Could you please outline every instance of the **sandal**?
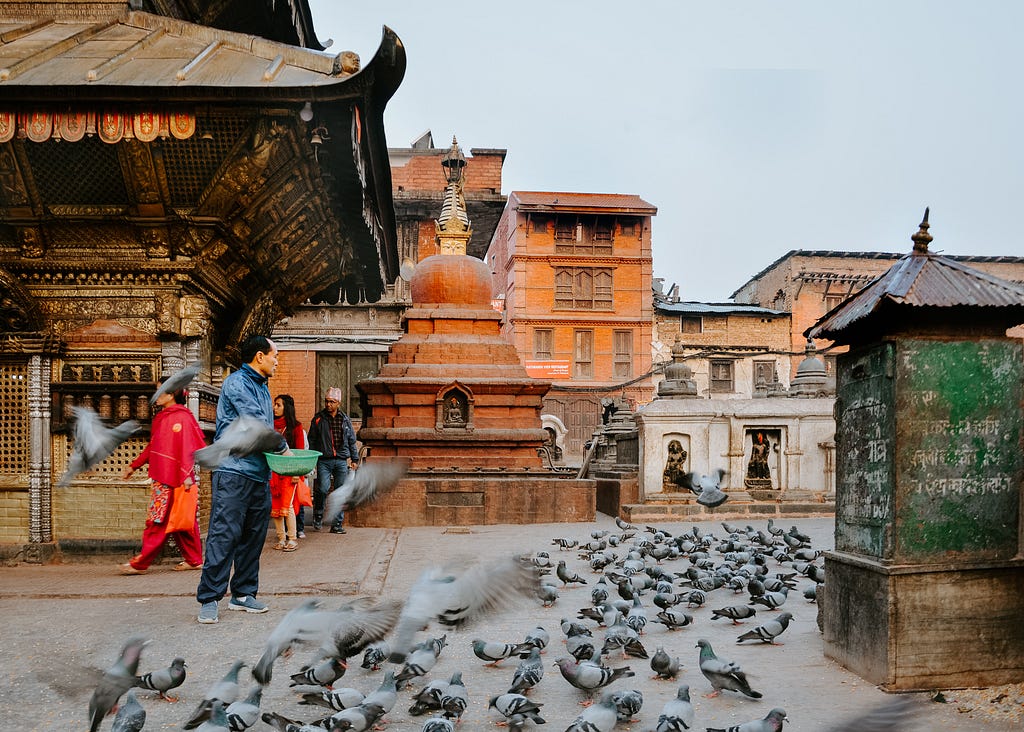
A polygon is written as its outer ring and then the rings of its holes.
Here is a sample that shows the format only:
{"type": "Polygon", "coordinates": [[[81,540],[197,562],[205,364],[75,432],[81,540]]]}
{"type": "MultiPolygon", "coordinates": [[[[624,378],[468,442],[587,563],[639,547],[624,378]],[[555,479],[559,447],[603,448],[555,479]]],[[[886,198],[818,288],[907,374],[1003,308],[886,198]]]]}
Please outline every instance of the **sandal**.
{"type": "Polygon", "coordinates": [[[295,541],[289,541],[283,548],[283,552],[291,552],[295,551],[298,547],[298,543],[295,541]]]}
{"type": "Polygon", "coordinates": [[[196,565],[189,564],[187,561],[182,561],[173,567],[173,571],[202,570],[202,564],[196,565]]]}
{"type": "Polygon", "coordinates": [[[278,541],[272,548],[272,549],[277,550],[281,550],[285,549],[286,545],[284,541],[278,541]]]}
{"type": "Polygon", "coordinates": [[[141,575],[146,574],[149,570],[142,569],[138,569],[133,566],[129,563],[126,563],[119,566],[120,574],[125,575],[141,575]]]}

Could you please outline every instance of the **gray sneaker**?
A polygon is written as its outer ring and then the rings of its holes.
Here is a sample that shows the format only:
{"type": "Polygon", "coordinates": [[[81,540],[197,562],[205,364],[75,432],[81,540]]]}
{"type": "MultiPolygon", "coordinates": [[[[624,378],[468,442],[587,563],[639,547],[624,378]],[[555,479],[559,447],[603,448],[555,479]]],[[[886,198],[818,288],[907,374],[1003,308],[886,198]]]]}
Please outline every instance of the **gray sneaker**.
{"type": "Polygon", "coordinates": [[[218,604],[215,600],[201,604],[201,608],[197,618],[199,623],[204,624],[213,624],[219,622],[218,611],[218,604]]]}
{"type": "Polygon", "coordinates": [[[227,606],[231,610],[245,611],[249,613],[260,614],[268,611],[268,606],[260,602],[251,596],[246,596],[242,597],[233,597],[227,606]]]}

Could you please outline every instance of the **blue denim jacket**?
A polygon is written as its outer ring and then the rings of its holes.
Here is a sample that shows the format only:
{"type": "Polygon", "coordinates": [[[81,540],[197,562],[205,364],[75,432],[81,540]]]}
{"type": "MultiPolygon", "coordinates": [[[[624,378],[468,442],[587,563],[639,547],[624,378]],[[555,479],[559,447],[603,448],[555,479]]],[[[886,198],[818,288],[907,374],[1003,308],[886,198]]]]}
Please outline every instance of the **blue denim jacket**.
{"type": "MultiPolygon", "coordinates": [[[[214,438],[215,442],[230,423],[242,414],[260,419],[272,428],[274,419],[272,401],[266,378],[257,372],[248,364],[244,364],[240,369],[227,377],[223,382],[217,408],[216,429],[214,438]]],[[[261,454],[242,457],[228,456],[216,470],[237,473],[256,481],[269,481],[270,471],[265,457],[261,454]]],[[[281,444],[277,451],[282,451],[288,446],[285,438],[281,435],[281,444]]]]}

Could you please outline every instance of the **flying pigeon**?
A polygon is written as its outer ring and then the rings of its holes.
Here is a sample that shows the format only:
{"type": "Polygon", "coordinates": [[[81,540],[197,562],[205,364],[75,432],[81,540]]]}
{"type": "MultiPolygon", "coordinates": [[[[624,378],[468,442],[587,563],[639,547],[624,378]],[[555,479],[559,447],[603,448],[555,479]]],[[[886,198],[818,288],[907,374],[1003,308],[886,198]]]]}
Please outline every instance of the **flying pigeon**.
{"type": "Polygon", "coordinates": [[[172,394],[188,386],[198,375],[201,369],[201,362],[197,361],[183,368],[164,379],[158,389],[150,398],[150,404],[154,404],[159,397],[163,394],[168,393],[172,394]]]}
{"type": "Polygon", "coordinates": [[[105,716],[111,712],[125,693],[135,685],[135,677],[143,648],[150,642],[142,637],[135,636],[126,641],[115,663],[103,672],[101,679],[93,693],[89,703],[90,732],[97,732],[105,716]]]}
{"type": "Polygon", "coordinates": [[[724,689],[736,691],[752,698],[761,698],[762,694],[751,689],[744,673],[737,664],[717,657],[710,643],[706,640],[699,639],[696,646],[700,648],[699,659],[699,666],[702,673],[712,685],[713,691],[708,697],[717,696],[724,689]]]}
{"type": "Polygon", "coordinates": [[[685,732],[693,728],[695,719],[695,712],[690,699],[689,686],[684,684],[679,687],[676,698],[666,702],[658,719],[655,732],[685,732]]]}
{"type": "Polygon", "coordinates": [[[916,716],[918,709],[910,698],[898,695],[892,699],[888,700],[864,713],[850,719],[844,720],[841,724],[829,728],[828,732],[901,732],[911,727],[912,718],[916,716]]]}
{"type": "Polygon", "coordinates": [[[213,444],[195,451],[194,456],[195,463],[201,467],[210,470],[218,468],[222,462],[230,456],[239,457],[266,452],[278,452],[286,445],[283,436],[260,419],[246,415],[240,415],[226,427],[213,444]]]}
{"type": "Polygon", "coordinates": [[[396,486],[408,471],[410,461],[403,459],[386,460],[382,459],[363,463],[340,488],[329,493],[325,502],[323,521],[330,524],[340,512],[363,504],[373,500],[380,494],[396,486]]]}
{"type": "Polygon", "coordinates": [[[137,700],[134,689],[129,689],[124,703],[120,705],[113,721],[111,732],[140,732],[144,726],[146,719],[146,711],[137,700]]]}
{"type": "Polygon", "coordinates": [[[712,508],[722,505],[728,500],[728,495],[720,489],[721,480],[726,474],[725,470],[719,468],[712,471],[711,475],[703,475],[693,472],[688,473],[683,477],[684,485],[688,486],[697,497],[697,503],[712,508]]]}
{"type": "Polygon", "coordinates": [[[252,670],[254,680],[263,685],[269,684],[272,677],[272,668],[275,660],[295,643],[300,641],[319,642],[327,633],[328,629],[335,619],[333,614],[319,609],[321,602],[311,599],[303,602],[285,615],[268,637],[263,653],[252,670]]]}
{"type": "Polygon", "coordinates": [[[784,723],[787,719],[785,711],[780,708],[773,708],[765,718],[743,723],[725,728],[714,728],[710,727],[706,728],[706,732],[779,732],[783,727],[784,723]]]}
{"type": "Polygon", "coordinates": [[[212,718],[214,706],[219,703],[223,714],[223,708],[235,701],[238,697],[240,692],[238,677],[239,671],[248,664],[237,659],[223,677],[208,689],[203,699],[197,706],[188,720],[182,725],[184,729],[188,730],[197,728],[206,721],[212,718]]]}
{"type": "Polygon", "coordinates": [[[139,429],[139,423],[133,420],[128,420],[112,428],[107,428],[94,410],[83,407],[72,407],[75,418],[74,437],[74,446],[65,472],[57,483],[57,487],[66,487],[76,475],[89,470],[103,461],[122,443],[139,429]]]}
{"type": "Polygon", "coordinates": [[[738,643],[748,640],[759,640],[770,644],[774,644],[774,639],[787,629],[789,623],[793,617],[791,613],[783,612],[776,617],[753,629],[739,636],[737,640],[738,643]]]}
{"type": "Polygon", "coordinates": [[[169,667],[138,676],[135,680],[135,687],[159,692],[159,697],[172,702],[178,700],[176,696],[168,696],[167,692],[182,685],[186,677],[186,665],[184,659],[179,657],[174,659],[169,667]]]}
{"type": "Polygon", "coordinates": [[[320,647],[316,661],[328,657],[336,657],[343,661],[362,652],[371,644],[379,642],[394,629],[402,611],[402,603],[389,599],[377,601],[370,598],[358,598],[334,612],[335,619],[329,631],[328,637],[320,647]]]}

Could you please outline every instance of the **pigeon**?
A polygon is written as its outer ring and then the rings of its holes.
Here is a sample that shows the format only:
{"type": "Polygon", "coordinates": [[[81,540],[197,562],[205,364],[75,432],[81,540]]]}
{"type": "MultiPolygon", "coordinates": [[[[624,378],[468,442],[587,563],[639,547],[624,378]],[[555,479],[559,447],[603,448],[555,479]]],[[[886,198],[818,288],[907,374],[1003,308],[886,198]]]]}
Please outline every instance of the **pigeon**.
{"type": "Polygon", "coordinates": [[[382,714],[385,714],[393,708],[397,700],[397,695],[396,678],[394,672],[389,670],[385,674],[383,680],[377,689],[366,696],[361,704],[362,706],[373,705],[379,706],[383,710],[382,714]]]}
{"type": "Polygon", "coordinates": [[[225,710],[228,724],[232,732],[243,732],[254,725],[260,718],[260,706],[262,698],[263,686],[256,684],[246,698],[232,702],[225,710]]]}
{"type": "Polygon", "coordinates": [[[241,457],[266,452],[280,452],[286,445],[283,436],[260,419],[246,415],[240,415],[226,427],[213,444],[195,451],[194,460],[196,465],[209,470],[214,470],[230,456],[241,457]]]}
{"type": "Polygon", "coordinates": [[[776,609],[785,603],[788,593],[788,587],[783,586],[780,591],[765,591],[764,594],[757,596],[751,598],[750,602],[754,604],[759,604],[771,609],[776,609]]]}
{"type": "Polygon", "coordinates": [[[209,710],[209,716],[200,724],[195,728],[200,732],[232,732],[225,708],[224,703],[218,699],[212,701],[209,710]]]}
{"type": "Polygon", "coordinates": [[[669,608],[656,614],[657,621],[665,625],[669,631],[684,627],[692,623],[694,618],[691,614],[673,608],[669,608]]]}
{"type": "Polygon", "coordinates": [[[759,640],[770,644],[774,644],[774,639],[787,629],[789,623],[793,617],[791,613],[783,612],[776,617],[753,629],[739,636],[737,640],[738,643],[748,640],[759,640]]]}
{"type": "Polygon", "coordinates": [[[363,703],[365,697],[360,691],[350,687],[343,687],[338,689],[304,693],[300,704],[320,706],[338,711],[357,706],[363,703]]]}
{"type": "Polygon", "coordinates": [[[604,576],[602,576],[591,590],[591,596],[592,604],[596,606],[605,602],[608,598],[608,590],[606,581],[604,576]]]}
{"type": "MultiPolygon", "coordinates": [[[[539,651],[543,651],[550,641],[550,634],[541,626],[537,626],[525,636],[523,644],[529,644],[534,647],[539,651]]],[[[519,657],[524,658],[528,656],[530,652],[522,652],[519,657]]]]}
{"type": "Polygon", "coordinates": [[[428,683],[413,697],[414,701],[413,705],[408,710],[411,715],[416,716],[421,715],[429,711],[441,711],[441,700],[448,686],[448,681],[441,679],[435,679],[428,683]]]}
{"type": "Polygon", "coordinates": [[[598,703],[589,706],[567,727],[565,732],[612,732],[618,720],[618,714],[611,692],[605,692],[598,703]]]}
{"type": "Polygon", "coordinates": [[[722,505],[728,500],[728,495],[720,489],[721,480],[726,474],[725,470],[718,468],[709,475],[703,475],[693,472],[688,473],[683,476],[683,485],[688,487],[697,497],[697,503],[712,508],[722,505]]]}
{"type": "Polygon", "coordinates": [[[548,584],[542,584],[538,587],[537,596],[541,601],[543,607],[550,607],[558,600],[559,596],[558,590],[555,586],[548,584]]]}
{"type": "Polygon", "coordinates": [[[512,683],[509,689],[509,693],[522,693],[536,686],[542,678],[544,673],[543,664],[540,658],[540,650],[534,646],[527,658],[520,663],[513,676],[512,683]]]}
{"type": "Polygon", "coordinates": [[[562,618],[560,622],[560,628],[564,635],[568,637],[581,635],[592,636],[592,632],[588,627],[570,620],[567,618],[562,618]]]}
{"type": "Polygon", "coordinates": [[[468,704],[468,697],[467,690],[462,680],[462,676],[461,672],[455,672],[450,678],[448,686],[443,693],[440,701],[444,716],[449,719],[454,719],[457,723],[461,718],[468,704]]]}
{"type": "Polygon", "coordinates": [[[328,729],[338,731],[350,730],[352,732],[363,732],[370,729],[385,713],[382,707],[373,703],[364,702],[362,704],[336,713],[330,717],[328,729]]]}
{"type": "Polygon", "coordinates": [[[544,724],[545,720],[539,715],[541,704],[532,701],[523,695],[509,692],[505,694],[493,697],[489,700],[488,707],[494,708],[508,720],[516,716],[524,717],[538,724],[544,724]]]}
{"type": "Polygon", "coordinates": [[[615,519],[616,526],[623,531],[634,531],[638,528],[636,526],[631,524],[616,516],[615,519]]]}
{"type": "Polygon", "coordinates": [[[380,641],[394,629],[402,613],[402,604],[390,599],[378,601],[363,597],[349,602],[333,613],[333,621],[326,639],[319,649],[316,660],[335,656],[343,661],[364,651],[369,645],[380,641]]]}
{"type": "Polygon", "coordinates": [[[270,684],[272,676],[272,668],[275,660],[298,641],[319,641],[325,635],[334,618],[331,613],[320,611],[320,601],[311,599],[303,602],[288,612],[282,619],[268,637],[263,653],[252,670],[253,677],[262,685],[270,684]]]}
{"type": "Polygon", "coordinates": [[[620,613],[615,611],[615,621],[607,627],[604,643],[601,652],[602,656],[614,649],[621,649],[624,656],[629,655],[634,657],[646,659],[649,655],[639,638],[637,632],[630,627],[620,613]]]}
{"type": "Polygon", "coordinates": [[[695,712],[690,699],[689,686],[684,684],[679,687],[676,698],[666,702],[658,719],[655,732],[685,732],[693,728],[695,717],[695,712]]]}
{"type": "Polygon", "coordinates": [[[773,708],[765,718],[743,723],[725,728],[714,728],[710,727],[706,728],[706,732],[778,732],[783,729],[784,722],[788,719],[785,712],[782,708],[773,708]]]}
{"type": "Polygon", "coordinates": [[[485,665],[496,666],[500,661],[515,655],[530,652],[532,645],[525,643],[517,643],[507,644],[496,642],[488,642],[479,639],[475,639],[470,643],[474,654],[477,658],[489,662],[485,665]]]}
{"type": "Polygon", "coordinates": [[[407,655],[405,663],[396,678],[397,688],[402,689],[409,680],[427,674],[436,664],[440,650],[435,646],[421,646],[415,648],[407,655]]]}
{"type": "Polygon", "coordinates": [[[319,725],[307,724],[285,717],[279,713],[267,712],[262,715],[262,720],[268,725],[281,732],[318,732],[326,728],[319,725]]]}
{"type": "Polygon", "coordinates": [[[421,729],[421,732],[454,732],[455,728],[454,723],[449,719],[442,717],[435,717],[425,721],[421,729]]]}
{"type": "Polygon", "coordinates": [[[901,732],[911,727],[911,723],[918,710],[915,704],[907,696],[896,696],[892,699],[888,700],[864,713],[850,719],[845,720],[837,726],[832,727],[826,732],[901,732]]]}
{"type": "Polygon", "coordinates": [[[219,702],[222,706],[229,705],[237,699],[240,691],[238,680],[239,671],[248,664],[237,659],[223,677],[208,689],[204,698],[197,706],[188,720],[182,725],[185,730],[198,728],[205,721],[211,718],[212,710],[215,703],[219,702]]]}
{"type": "Polygon", "coordinates": [[[556,538],[552,539],[552,543],[558,546],[560,550],[568,550],[576,547],[579,545],[579,541],[565,538],[556,538]]]}
{"type": "Polygon", "coordinates": [[[593,640],[589,633],[586,635],[577,635],[569,636],[566,640],[566,646],[567,650],[577,661],[588,660],[594,656],[596,648],[593,640]]]}
{"type": "Polygon", "coordinates": [[[104,671],[89,703],[90,732],[97,732],[103,720],[117,705],[122,695],[135,685],[136,674],[142,650],[150,641],[135,635],[127,640],[114,664],[104,671]]]}
{"type": "Polygon", "coordinates": [[[125,701],[118,709],[113,721],[111,732],[139,732],[143,729],[146,719],[146,711],[137,700],[134,689],[129,689],[126,694],[125,701]]]}
{"type": "Polygon", "coordinates": [[[652,669],[655,673],[654,679],[675,679],[681,667],[681,663],[678,657],[674,658],[670,657],[663,647],[658,647],[655,653],[651,658],[650,663],[652,669]]]}
{"type": "Polygon", "coordinates": [[[107,428],[94,410],[84,407],[72,407],[75,418],[74,437],[74,446],[65,472],[57,483],[57,487],[66,487],[74,477],[93,468],[104,460],[123,442],[133,435],[140,427],[139,423],[133,420],[128,420],[112,428],[107,428]]]}
{"type": "Polygon", "coordinates": [[[634,690],[620,690],[611,693],[611,700],[616,709],[618,722],[630,722],[640,710],[643,704],[643,696],[640,690],[632,689],[634,690]]]}
{"type": "Polygon", "coordinates": [[[560,560],[556,566],[555,575],[562,581],[563,586],[570,583],[581,584],[587,584],[587,581],[576,573],[569,570],[567,568],[565,560],[560,560]]]}
{"type": "Polygon", "coordinates": [[[739,692],[751,698],[761,698],[762,694],[751,689],[744,673],[737,664],[717,657],[710,643],[706,640],[699,639],[696,646],[700,648],[699,659],[699,666],[702,673],[712,685],[713,693],[706,695],[710,698],[718,695],[722,689],[726,689],[739,692]]]}
{"type": "Polygon", "coordinates": [[[739,624],[742,619],[753,617],[756,613],[756,608],[745,605],[735,605],[713,610],[711,620],[713,620],[724,617],[732,620],[733,624],[739,624]]]}
{"type": "Polygon", "coordinates": [[[323,521],[331,524],[340,512],[363,504],[373,500],[380,494],[396,486],[407,473],[410,463],[405,459],[382,459],[364,463],[354,471],[354,475],[339,488],[328,494],[325,503],[323,521]]]}
{"type": "Polygon", "coordinates": [[[361,668],[377,671],[386,660],[390,653],[390,649],[387,643],[382,641],[372,644],[366,648],[361,664],[361,668]]]}
{"type": "Polygon", "coordinates": [[[167,692],[182,685],[186,677],[186,664],[183,658],[178,657],[174,659],[169,667],[138,676],[135,680],[136,687],[148,690],[157,691],[160,697],[168,701],[178,701],[177,696],[168,696],[167,692]]]}
{"type": "Polygon", "coordinates": [[[804,588],[803,593],[804,598],[811,602],[816,602],[817,598],[819,584],[808,585],[808,586],[804,588]]]}
{"type": "Polygon", "coordinates": [[[168,393],[173,394],[178,391],[187,387],[198,375],[201,369],[201,362],[197,361],[185,367],[163,379],[159,387],[156,391],[150,398],[150,405],[155,404],[156,400],[163,394],[168,393]]]}
{"type": "Polygon", "coordinates": [[[492,561],[459,568],[452,566],[431,569],[424,572],[411,589],[398,620],[391,643],[392,651],[388,661],[402,663],[413,644],[414,635],[433,619],[448,627],[459,627],[493,610],[506,609],[521,598],[535,596],[539,585],[535,567],[518,557],[511,556],[492,561]]]}
{"type": "Polygon", "coordinates": [[[309,685],[330,688],[333,683],[344,675],[347,667],[344,661],[336,657],[331,656],[313,665],[307,667],[298,672],[291,675],[289,687],[309,685]]]}
{"type": "Polygon", "coordinates": [[[619,678],[631,677],[635,675],[628,666],[616,668],[607,667],[593,661],[584,661],[578,662],[573,658],[564,657],[557,660],[555,665],[558,666],[563,678],[574,687],[586,692],[590,692],[608,685],[619,678]]]}

